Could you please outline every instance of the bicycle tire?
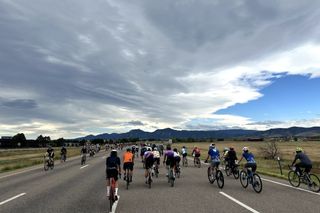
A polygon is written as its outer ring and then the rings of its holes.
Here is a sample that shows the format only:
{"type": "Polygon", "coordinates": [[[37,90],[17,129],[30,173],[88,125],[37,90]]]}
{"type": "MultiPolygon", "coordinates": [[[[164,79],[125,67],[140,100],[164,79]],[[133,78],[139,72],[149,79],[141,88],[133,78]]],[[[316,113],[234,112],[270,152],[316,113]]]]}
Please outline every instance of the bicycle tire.
{"type": "Polygon", "coordinates": [[[309,175],[311,183],[307,185],[309,186],[308,187],[311,191],[316,192],[320,192],[320,179],[315,174],[311,174],[309,175]]]}
{"type": "Polygon", "coordinates": [[[126,173],[126,189],[128,190],[130,182],[130,178],[129,171],[127,168],[126,173]]]}
{"type": "Polygon", "coordinates": [[[226,165],[225,168],[225,172],[227,176],[230,176],[231,174],[231,168],[230,167],[226,165]]]}
{"type": "Polygon", "coordinates": [[[199,158],[198,158],[197,162],[198,160],[198,168],[202,167],[201,166],[201,162],[199,158]]]}
{"type": "Polygon", "coordinates": [[[213,184],[215,180],[214,177],[213,173],[211,169],[211,167],[208,167],[207,173],[208,175],[208,179],[210,184],[213,184]]]}
{"type": "Polygon", "coordinates": [[[115,197],[114,192],[115,194],[114,190],[116,190],[111,186],[110,188],[109,201],[110,208],[110,212],[112,212],[112,208],[115,201],[115,197]]]}
{"type": "Polygon", "coordinates": [[[252,186],[255,192],[260,193],[262,190],[262,185],[263,187],[262,182],[260,176],[258,174],[254,173],[252,179],[253,179],[252,184],[252,186]]]}
{"type": "Polygon", "coordinates": [[[47,163],[46,161],[44,164],[44,171],[46,171],[50,168],[49,167],[47,163]]]}
{"type": "Polygon", "coordinates": [[[242,170],[242,172],[241,170],[239,177],[240,175],[240,182],[243,188],[247,188],[248,184],[248,177],[246,172],[242,170]]]}
{"type": "Polygon", "coordinates": [[[224,178],[223,174],[221,170],[217,170],[216,176],[217,184],[220,189],[222,189],[224,185],[224,178]]]}
{"type": "Polygon", "coordinates": [[[174,185],[174,179],[173,172],[171,169],[170,173],[169,177],[170,175],[170,186],[173,187],[174,185]]]}
{"type": "Polygon", "coordinates": [[[289,171],[288,176],[288,180],[291,185],[295,187],[299,187],[301,182],[300,183],[300,178],[298,174],[294,171],[289,171]]]}
{"type": "Polygon", "coordinates": [[[235,179],[238,179],[239,177],[239,171],[238,167],[234,167],[233,172],[232,172],[235,179]]]}

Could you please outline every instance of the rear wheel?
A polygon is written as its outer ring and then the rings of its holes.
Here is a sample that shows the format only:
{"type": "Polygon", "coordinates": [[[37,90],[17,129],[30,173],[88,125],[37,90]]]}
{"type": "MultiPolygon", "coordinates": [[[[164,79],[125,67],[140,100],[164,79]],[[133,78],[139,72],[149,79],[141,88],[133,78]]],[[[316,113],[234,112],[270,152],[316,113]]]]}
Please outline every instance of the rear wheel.
{"type": "Polygon", "coordinates": [[[216,176],[217,184],[219,188],[223,188],[224,184],[224,180],[223,173],[219,170],[218,169],[216,176]]]}
{"type": "Polygon", "coordinates": [[[208,177],[208,181],[209,179],[210,184],[214,184],[213,183],[215,180],[212,169],[211,167],[208,167],[208,172],[207,170],[208,177]]]}
{"type": "Polygon", "coordinates": [[[260,176],[257,174],[253,174],[253,178],[252,176],[253,180],[252,185],[255,192],[260,193],[262,190],[262,182],[260,176]]]}
{"type": "Polygon", "coordinates": [[[320,192],[320,182],[319,178],[315,175],[313,174],[311,174],[309,175],[310,179],[310,184],[309,182],[308,187],[311,191],[316,192],[320,192]]]}
{"type": "Polygon", "coordinates": [[[247,188],[248,184],[248,182],[247,173],[245,171],[241,171],[240,174],[240,181],[241,185],[245,188],[247,188]]]}
{"type": "Polygon", "coordinates": [[[300,179],[298,174],[294,171],[290,171],[288,174],[288,180],[291,185],[295,187],[299,187],[300,183],[300,179]]]}
{"type": "Polygon", "coordinates": [[[112,212],[112,207],[115,201],[114,194],[114,189],[112,188],[110,188],[109,200],[110,206],[110,212],[112,212]]]}
{"type": "Polygon", "coordinates": [[[174,171],[170,170],[170,177],[169,175],[170,179],[170,184],[172,188],[174,185],[174,179],[173,172],[174,171]]]}

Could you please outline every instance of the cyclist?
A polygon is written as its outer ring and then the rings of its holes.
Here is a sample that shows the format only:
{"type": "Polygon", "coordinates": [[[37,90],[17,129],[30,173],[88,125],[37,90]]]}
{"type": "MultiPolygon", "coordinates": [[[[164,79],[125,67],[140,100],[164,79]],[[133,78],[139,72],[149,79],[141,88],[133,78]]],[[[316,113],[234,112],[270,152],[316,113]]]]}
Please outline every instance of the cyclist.
{"type": "Polygon", "coordinates": [[[54,149],[50,146],[48,146],[48,148],[45,154],[46,160],[47,161],[48,161],[50,165],[54,163],[54,149]]]}
{"type": "Polygon", "coordinates": [[[131,150],[132,155],[133,153],[133,157],[135,157],[136,150],[136,146],[134,145],[132,145],[131,150]]]}
{"type": "Polygon", "coordinates": [[[142,162],[143,162],[144,154],[147,150],[147,148],[144,144],[141,148],[140,154],[142,162]]]}
{"type": "Polygon", "coordinates": [[[181,150],[182,155],[183,159],[184,161],[187,156],[187,150],[185,146],[183,146],[181,150]]]}
{"type": "Polygon", "coordinates": [[[247,168],[252,168],[252,172],[255,172],[257,168],[256,161],[255,163],[254,155],[250,152],[249,151],[248,147],[243,147],[243,153],[239,161],[239,165],[240,163],[241,162],[243,158],[245,158],[247,162],[244,166],[244,168],[247,172],[247,168]]]}
{"type": "Polygon", "coordinates": [[[67,150],[64,145],[61,149],[61,153],[60,151],[61,155],[61,162],[65,161],[66,160],[67,150]]]}
{"type": "Polygon", "coordinates": [[[153,151],[154,161],[155,166],[158,168],[160,164],[160,152],[159,152],[157,147],[155,147],[153,151]]]}
{"type": "Polygon", "coordinates": [[[218,167],[220,163],[220,154],[219,150],[215,147],[215,144],[212,144],[209,146],[208,155],[205,161],[207,163],[210,156],[211,162],[211,166],[210,164],[211,168],[212,168],[216,170],[218,167]]]}
{"type": "Polygon", "coordinates": [[[180,154],[177,150],[177,148],[175,148],[173,149],[174,153],[174,158],[176,168],[179,164],[181,160],[180,154]]]}
{"type": "Polygon", "coordinates": [[[171,146],[169,145],[167,145],[166,151],[164,153],[164,157],[163,164],[166,164],[167,170],[167,178],[169,175],[169,171],[170,169],[174,169],[175,166],[174,153],[171,149],[171,146]]]}
{"type": "Polygon", "coordinates": [[[228,158],[227,153],[228,155],[229,148],[225,147],[223,151],[223,159],[226,166],[228,163],[228,158]]]}
{"type": "Polygon", "coordinates": [[[118,175],[121,175],[121,166],[120,159],[117,155],[117,149],[116,151],[115,149],[111,151],[110,155],[106,160],[106,170],[107,188],[107,197],[109,197],[110,193],[110,178],[114,178],[115,182],[115,198],[117,201],[118,197],[118,175]]]}
{"type": "Polygon", "coordinates": [[[302,174],[302,172],[300,168],[304,168],[306,173],[309,173],[311,171],[312,167],[312,163],[308,156],[304,153],[303,154],[303,149],[299,147],[297,147],[296,150],[296,154],[294,159],[292,163],[292,167],[295,164],[296,169],[298,173],[298,174],[302,174]],[[300,162],[298,163],[295,162],[299,159],[300,162]]]}
{"type": "Polygon", "coordinates": [[[152,169],[154,162],[154,157],[151,147],[147,147],[143,157],[145,165],[145,171],[146,185],[148,182],[148,169],[152,169]]]}
{"type": "Polygon", "coordinates": [[[196,158],[200,158],[201,152],[200,154],[200,149],[196,146],[195,146],[192,152],[192,156],[194,156],[194,164],[196,160],[196,158]]]}
{"type": "Polygon", "coordinates": [[[125,179],[130,177],[130,180],[128,181],[132,182],[133,169],[134,163],[134,156],[132,152],[131,153],[131,148],[128,147],[126,151],[123,155],[123,163],[124,177],[124,181],[125,179]],[[129,174],[126,174],[127,169],[129,170],[129,174]]]}
{"type": "Polygon", "coordinates": [[[230,167],[232,170],[235,166],[236,162],[238,159],[236,153],[236,152],[233,147],[230,147],[228,152],[226,156],[228,160],[229,169],[230,167]]]}

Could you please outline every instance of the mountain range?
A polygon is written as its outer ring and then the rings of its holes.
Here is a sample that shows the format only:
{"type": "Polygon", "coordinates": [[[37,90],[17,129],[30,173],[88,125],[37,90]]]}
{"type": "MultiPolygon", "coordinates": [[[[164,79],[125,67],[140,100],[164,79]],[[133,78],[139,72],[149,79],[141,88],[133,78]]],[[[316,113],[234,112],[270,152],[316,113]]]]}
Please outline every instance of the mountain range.
{"type": "Polygon", "coordinates": [[[111,134],[105,133],[97,135],[90,135],[83,137],[75,139],[78,140],[109,139],[107,140],[114,139],[134,138],[145,139],[150,139],[163,140],[173,138],[178,138],[183,139],[187,138],[202,139],[206,139],[211,138],[215,139],[224,138],[260,138],[283,137],[320,137],[320,127],[302,128],[304,127],[293,127],[289,128],[282,128],[270,129],[265,131],[249,130],[238,129],[218,130],[202,131],[176,130],[169,128],[163,129],[159,129],[153,132],[147,132],[139,129],[135,129],[130,131],[126,133],[113,133],[111,134]]]}

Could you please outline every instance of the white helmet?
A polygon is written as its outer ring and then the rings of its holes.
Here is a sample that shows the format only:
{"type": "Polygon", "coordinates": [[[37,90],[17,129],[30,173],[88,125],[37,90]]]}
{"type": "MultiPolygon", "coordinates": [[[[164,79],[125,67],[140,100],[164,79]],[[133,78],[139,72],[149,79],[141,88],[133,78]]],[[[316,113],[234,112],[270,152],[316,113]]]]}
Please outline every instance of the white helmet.
{"type": "Polygon", "coordinates": [[[147,147],[147,151],[152,151],[152,148],[151,147],[147,147]]]}
{"type": "Polygon", "coordinates": [[[245,152],[247,152],[249,150],[248,147],[243,147],[242,151],[243,150],[245,152]]]}

